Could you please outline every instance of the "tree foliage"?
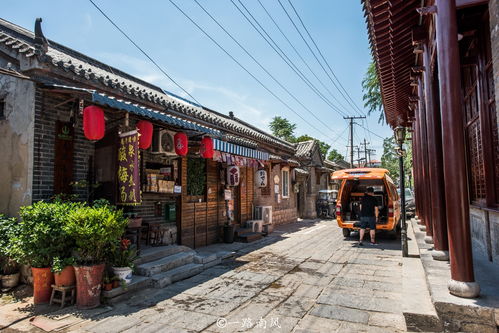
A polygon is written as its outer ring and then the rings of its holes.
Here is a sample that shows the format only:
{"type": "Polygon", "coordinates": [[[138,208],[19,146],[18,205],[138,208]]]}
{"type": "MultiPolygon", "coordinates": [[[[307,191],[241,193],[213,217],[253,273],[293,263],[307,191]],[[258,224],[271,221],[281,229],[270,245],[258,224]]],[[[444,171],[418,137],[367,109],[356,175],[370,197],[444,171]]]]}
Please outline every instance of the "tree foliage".
{"type": "Polygon", "coordinates": [[[279,116],[275,116],[272,120],[269,126],[273,134],[279,138],[280,138],[289,142],[293,142],[294,140],[294,132],[296,128],[296,124],[292,124],[290,121],[285,118],[279,116]]]}
{"type": "Polygon", "coordinates": [[[341,154],[335,149],[331,149],[327,158],[329,160],[336,162],[343,160],[344,160],[344,156],[341,154]]]}
{"type": "MultiPolygon", "coordinates": [[[[398,147],[393,137],[389,137],[384,139],[383,144],[383,154],[381,158],[381,166],[389,170],[391,176],[397,184],[399,182],[400,177],[399,168],[399,156],[396,150],[398,147]]],[[[412,166],[412,146],[409,141],[406,141],[403,146],[405,151],[404,160],[404,167],[406,182],[406,186],[411,186],[410,181],[412,166]]]]}
{"type": "Polygon", "coordinates": [[[296,137],[294,132],[296,128],[296,124],[291,123],[290,121],[285,118],[279,116],[275,116],[272,120],[269,126],[273,134],[274,135],[291,143],[303,142],[304,141],[313,140],[317,141],[319,145],[319,149],[323,158],[326,158],[328,152],[331,147],[332,146],[322,141],[308,135],[307,134],[296,137]]]}
{"type": "Polygon", "coordinates": [[[370,63],[366,73],[362,81],[362,85],[364,106],[368,109],[368,116],[372,113],[379,113],[378,123],[382,123],[385,122],[380,85],[376,70],[375,62],[374,61],[370,63]]]}

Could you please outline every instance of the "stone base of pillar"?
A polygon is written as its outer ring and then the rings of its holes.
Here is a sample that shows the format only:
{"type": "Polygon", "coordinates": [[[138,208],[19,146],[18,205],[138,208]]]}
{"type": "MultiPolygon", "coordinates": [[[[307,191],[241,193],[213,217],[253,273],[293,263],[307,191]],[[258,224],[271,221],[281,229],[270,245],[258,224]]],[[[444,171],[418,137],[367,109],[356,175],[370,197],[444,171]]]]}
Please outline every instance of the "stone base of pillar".
{"type": "Polygon", "coordinates": [[[431,254],[434,260],[443,261],[448,261],[449,259],[449,255],[448,251],[433,250],[432,249],[431,254]]]}
{"type": "Polygon", "coordinates": [[[427,244],[433,244],[434,242],[432,236],[428,236],[428,235],[424,237],[424,242],[427,244]]]}
{"type": "Polygon", "coordinates": [[[419,227],[420,231],[425,232],[426,230],[426,226],[424,225],[419,225],[419,227]]]}
{"type": "Polygon", "coordinates": [[[480,285],[476,282],[466,282],[458,281],[451,279],[448,283],[448,290],[452,295],[464,298],[475,298],[479,296],[480,292],[480,285]]]}

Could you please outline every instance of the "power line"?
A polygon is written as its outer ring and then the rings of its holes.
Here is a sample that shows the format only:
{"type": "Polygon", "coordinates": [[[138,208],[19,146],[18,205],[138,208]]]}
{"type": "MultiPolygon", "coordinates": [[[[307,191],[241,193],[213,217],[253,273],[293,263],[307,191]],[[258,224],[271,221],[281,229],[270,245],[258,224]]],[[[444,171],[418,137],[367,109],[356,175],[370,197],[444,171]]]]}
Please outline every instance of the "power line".
{"type": "MultiPolygon", "coordinates": [[[[278,80],[241,44],[233,35],[229,33],[225,27],[220,24],[219,21],[214,18],[198,1],[199,0],[194,0],[197,5],[221,28],[248,56],[266,73],[292,98],[298,103],[313,116],[316,120],[325,125],[313,112],[298,99],[278,80]]],[[[333,130],[326,126],[330,131],[334,132],[333,130]]]]}
{"type": "MultiPolygon", "coordinates": [[[[334,86],[347,102],[348,103],[349,103],[348,99],[345,97],[341,90],[323,65],[320,61],[315,53],[310,46],[290,15],[286,9],[282,4],[280,0],[278,0],[279,3],[281,7],[284,11],[286,15],[300,36],[315,59],[334,86]]],[[[353,108],[354,112],[359,112],[351,105],[349,105],[353,108]]]]}
{"type": "Polygon", "coordinates": [[[304,118],[271,90],[262,82],[227,51],[200,26],[186,13],[172,0],[168,1],[178,10],[193,24],[205,35],[217,46],[228,56],[240,67],[274,97],[278,100],[287,108],[295,114],[306,123],[316,130],[321,133],[326,137],[328,136],[313,125],[304,118]]]}
{"type": "MultiPolygon", "coordinates": [[[[360,109],[355,102],[348,93],[335,74],[328,62],[323,55],[321,51],[313,38],[306,27],[303,21],[290,0],[288,0],[288,1],[299,20],[301,24],[305,30],[310,39],[313,43],[320,55],[323,60],[326,64],[329,69],[336,80],[355,107],[360,113],[361,115],[365,116],[365,113],[362,111],[360,109]]],[[[278,0],[279,2],[280,4],[280,0],[278,0]]]]}
{"type": "Polygon", "coordinates": [[[239,7],[233,0],[229,0],[258,33],[281,58],[310,89],[316,94],[328,105],[335,111],[342,116],[346,114],[338,108],[321,93],[317,88],[300,70],[294,63],[278,45],[272,38],[241,1],[242,0],[237,0],[262,31],[259,30],[243,11],[239,7]],[[263,32],[266,36],[266,37],[261,33],[263,32]]]}
{"type": "Polygon", "coordinates": [[[260,5],[263,9],[267,15],[274,24],[281,34],[285,39],[297,55],[321,85],[344,110],[343,111],[347,110],[346,109],[336,97],[327,87],[324,83],[310,66],[293,44],[282,30],[279,25],[260,0],[257,0],[260,5]]]}
{"type": "Polygon", "coordinates": [[[123,35],[144,55],[171,81],[179,88],[189,96],[196,102],[200,105],[202,104],[185,89],[178,83],[161,67],[157,63],[154,59],[150,56],[135,42],[106,14],[93,0],[88,0],[107,20],[123,35]]]}

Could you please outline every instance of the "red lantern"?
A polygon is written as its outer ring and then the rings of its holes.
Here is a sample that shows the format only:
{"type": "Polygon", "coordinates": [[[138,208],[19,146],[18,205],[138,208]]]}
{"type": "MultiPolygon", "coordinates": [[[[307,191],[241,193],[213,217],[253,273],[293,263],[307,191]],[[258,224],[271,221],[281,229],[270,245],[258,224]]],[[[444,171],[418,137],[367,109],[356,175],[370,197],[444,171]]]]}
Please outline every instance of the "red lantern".
{"type": "Polygon", "coordinates": [[[148,149],[150,146],[152,142],[153,128],[153,124],[148,121],[142,120],[138,122],[136,126],[140,135],[139,142],[139,148],[142,149],[148,149]]]}
{"type": "Polygon", "coordinates": [[[186,134],[181,132],[177,132],[174,137],[174,141],[175,151],[177,155],[183,156],[187,155],[188,149],[188,139],[186,134]]]}
{"type": "Polygon", "coordinates": [[[89,140],[95,141],[99,140],[103,138],[105,133],[105,126],[104,111],[100,108],[96,106],[88,106],[83,109],[83,129],[85,137],[89,140]]]}
{"type": "Polygon", "coordinates": [[[202,141],[201,139],[200,155],[204,158],[210,159],[213,158],[214,152],[213,142],[212,138],[208,137],[203,137],[202,141]]]}

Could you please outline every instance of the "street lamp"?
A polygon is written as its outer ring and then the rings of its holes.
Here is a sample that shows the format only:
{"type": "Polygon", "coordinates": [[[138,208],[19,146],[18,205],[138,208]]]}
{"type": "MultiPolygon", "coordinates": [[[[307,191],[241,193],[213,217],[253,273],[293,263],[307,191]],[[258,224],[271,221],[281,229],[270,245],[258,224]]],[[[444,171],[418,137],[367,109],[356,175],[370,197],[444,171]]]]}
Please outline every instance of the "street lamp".
{"type": "Polygon", "coordinates": [[[399,157],[399,171],[400,175],[399,180],[399,185],[401,201],[401,231],[402,253],[403,257],[408,257],[407,229],[406,222],[405,199],[405,185],[404,162],[403,160],[404,156],[403,144],[405,140],[406,131],[405,127],[401,126],[397,126],[394,130],[394,135],[395,139],[398,144],[398,148],[397,150],[399,157]]]}

